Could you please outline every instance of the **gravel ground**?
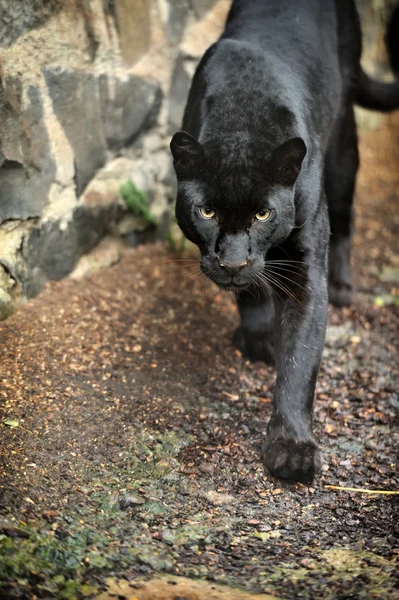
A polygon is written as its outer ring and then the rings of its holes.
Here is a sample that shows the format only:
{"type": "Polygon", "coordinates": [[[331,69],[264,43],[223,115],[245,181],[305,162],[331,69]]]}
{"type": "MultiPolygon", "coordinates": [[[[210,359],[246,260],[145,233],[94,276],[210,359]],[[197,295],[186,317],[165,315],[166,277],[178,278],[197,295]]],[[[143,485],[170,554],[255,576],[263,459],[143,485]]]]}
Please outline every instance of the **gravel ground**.
{"type": "Polygon", "coordinates": [[[334,490],[330,486],[399,491],[397,418],[398,414],[398,224],[399,146],[394,145],[388,119],[378,132],[365,135],[362,141],[362,174],[359,180],[354,265],[357,293],[353,307],[341,311],[330,307],[328,337],[318,384],[315,411],[315,431],[323,452],[323,471],[311,487],[281,484],[266,475],[258,457],[270,410],[275,371],[261,363],[247,363],[231,343],[231,335],[238,322],[233,300],[190,274],[196,266],[176,260],[162,244],[128,251],[121,262],[79,282],[67,280],[49,285],[41,295],[0,326],[1,435],[0,448],[0,598],[66,598],[197,600],[260,598],[399,598],[398,563],[398,496],[334,490]],[[183,577],[207,581],[191,583],[183,577]]]}

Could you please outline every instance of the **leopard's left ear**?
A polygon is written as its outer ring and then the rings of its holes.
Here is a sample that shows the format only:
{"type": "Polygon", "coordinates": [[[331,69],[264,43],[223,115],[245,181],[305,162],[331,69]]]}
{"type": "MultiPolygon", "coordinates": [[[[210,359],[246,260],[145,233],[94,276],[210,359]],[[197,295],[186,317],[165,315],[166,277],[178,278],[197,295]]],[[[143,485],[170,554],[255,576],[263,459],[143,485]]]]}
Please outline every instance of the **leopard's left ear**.
{"type": "Polygon", "coordinates": [[[301,137],[295,137],[283,143],[274,150],[271,157],[272,167],[272,173],[278,183],[285,186],[293,186],[295,183],[300,172],[302,163],[307,151],[305,143],[301,137]]]}
{"type": "Polygon", "coordinates": [[[199,165],[202,161],[204,157],[204,149],[200,142],[199,142],[192,136],[186,132],[180,131],[173,135],[170,145],[171,151],[174,158],[174,162],[175,168],[188,169],[199,165]]]}

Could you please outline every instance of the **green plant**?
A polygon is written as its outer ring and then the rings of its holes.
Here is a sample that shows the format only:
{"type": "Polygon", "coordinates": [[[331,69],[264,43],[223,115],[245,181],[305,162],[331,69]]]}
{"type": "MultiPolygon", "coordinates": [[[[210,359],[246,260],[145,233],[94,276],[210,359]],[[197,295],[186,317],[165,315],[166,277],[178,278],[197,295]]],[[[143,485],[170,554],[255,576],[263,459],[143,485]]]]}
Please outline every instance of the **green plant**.
{"type": "Polygon", "coordinates": [[[140,218],[148,224],[154,226],[158,225],[158,220],[151,212],[145,192],[139,190],[131,180],[127,180],[120,188],[120,193],[128,209],[136,216],[140,218]]]}

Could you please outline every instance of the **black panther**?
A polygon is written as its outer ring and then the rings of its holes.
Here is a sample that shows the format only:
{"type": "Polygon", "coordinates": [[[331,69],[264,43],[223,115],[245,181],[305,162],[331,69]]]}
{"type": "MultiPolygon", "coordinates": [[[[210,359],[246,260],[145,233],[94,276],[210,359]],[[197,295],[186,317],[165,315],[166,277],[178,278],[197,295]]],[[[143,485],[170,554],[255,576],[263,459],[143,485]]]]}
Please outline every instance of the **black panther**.
{"type": "MultiPolygon", "coordinates": [[[[220,287],[236,292],[241,322],[233,341],[250,359],[276,363],[277,373],[272,413],[262,451],[264,464],[271,474],[289,481],[310,482],[321,467],[320,455],[312,431],[312,406],[325,337],[328,300],[341,307],[351,302],[350,250],[353,216],[352,205],[358,158],[354,103],[373,109],[389,111],[399,107],[399,82],[381,83],[369,78],[360,67],[361,33],[358,15],[353,0],[233,0],[225,29],[219,41],[208,49],[198,67],[192,82],[181,131],[172,136],[171,146],[178,183],[176,214],[178,222],[185,235],[200,248],[202,271],[220,287]]],[[[395,64],[393,53],[398,51],[391,45],[391,63],[395,64]]],[[[398,40],[391,32],[387,39],[398,40]]]]}

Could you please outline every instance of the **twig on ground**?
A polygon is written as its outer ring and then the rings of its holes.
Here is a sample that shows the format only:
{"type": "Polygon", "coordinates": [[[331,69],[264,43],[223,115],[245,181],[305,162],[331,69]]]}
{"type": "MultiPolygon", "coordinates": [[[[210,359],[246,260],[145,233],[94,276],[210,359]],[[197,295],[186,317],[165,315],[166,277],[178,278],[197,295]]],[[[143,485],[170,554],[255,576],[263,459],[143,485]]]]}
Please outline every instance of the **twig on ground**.
{"type": "Polygon", "coordinates": [[[386,490],[373,490],[361,488],[344,487],[331,485],[327,485],[326,488],[331,489],[342,491],[347,491],[363,493],[371,494],[394,495],[395,495],[399,494],[399,489],[398,491],[386,490]]]}

